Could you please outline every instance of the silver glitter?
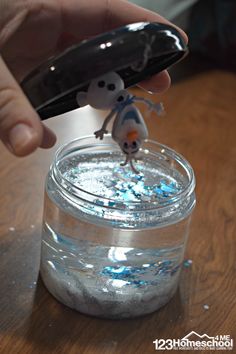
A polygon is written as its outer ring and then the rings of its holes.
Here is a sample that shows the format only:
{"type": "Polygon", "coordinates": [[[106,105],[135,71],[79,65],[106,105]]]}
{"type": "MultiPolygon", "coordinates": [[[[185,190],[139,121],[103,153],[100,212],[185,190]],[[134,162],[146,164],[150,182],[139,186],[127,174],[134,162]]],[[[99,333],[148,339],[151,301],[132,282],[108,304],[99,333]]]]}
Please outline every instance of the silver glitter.
{"type": "Polygon", "coordinates": [[[208,304],[204,304],[203,306],[204,310],[209,310],[210,306],[208,304]]]}

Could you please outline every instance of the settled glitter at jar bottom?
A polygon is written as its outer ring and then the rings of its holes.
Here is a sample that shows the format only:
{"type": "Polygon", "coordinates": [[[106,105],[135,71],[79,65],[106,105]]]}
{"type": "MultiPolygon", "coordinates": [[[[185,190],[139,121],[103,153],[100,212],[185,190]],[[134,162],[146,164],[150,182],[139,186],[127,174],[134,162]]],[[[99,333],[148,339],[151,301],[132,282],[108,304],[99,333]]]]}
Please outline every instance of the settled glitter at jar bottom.
{"type": "Polygon", "coordinates": [[[111,247],[94,244],[88,241],[76,240],[61,235],[55,234],[49,226],[45,225],[43,233],[41,275],[45,284],[51,293],[62,303],[81,312],[95,316],[110,318],[128,318],[151,313],[167,303],[174,294],[177,288],[182,258],[182,249],[140,249],[120,247],[111,247]]]}

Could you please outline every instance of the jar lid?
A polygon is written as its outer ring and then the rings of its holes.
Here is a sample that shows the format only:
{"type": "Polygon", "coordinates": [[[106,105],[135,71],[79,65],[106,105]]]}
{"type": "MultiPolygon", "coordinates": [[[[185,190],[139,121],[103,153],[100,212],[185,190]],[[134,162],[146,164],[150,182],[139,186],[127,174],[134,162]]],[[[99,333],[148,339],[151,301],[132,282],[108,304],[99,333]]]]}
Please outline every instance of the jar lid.
{"type": "Polygon", "coordinates": [[[128,25],[97,36],[92,39],[83,41],[79,44],[71,47],[58,56],[51,58],[28,75],[21,84],[22,89],[41,118],[44,119],[70,111],[77,108],[76,94],[80,91],[87,91],[90,81],[109,72],[114,71],[118,73],[122,78],[126,88],[132,86],[149,77],[164,70],[184,57],[188,50],[183,38],[175,28],[166,24],[142,22],[128,25]]]}

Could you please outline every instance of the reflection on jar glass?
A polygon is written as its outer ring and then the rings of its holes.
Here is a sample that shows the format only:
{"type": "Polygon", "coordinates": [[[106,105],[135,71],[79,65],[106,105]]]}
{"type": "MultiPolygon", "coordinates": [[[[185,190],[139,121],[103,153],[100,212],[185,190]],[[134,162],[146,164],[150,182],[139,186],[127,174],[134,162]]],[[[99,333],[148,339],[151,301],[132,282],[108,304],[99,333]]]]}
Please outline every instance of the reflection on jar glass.
{"type": "Polygon", "coordinates": [[[99,142],[90,136],[78,139],[66,145],[59,150],[51,167],[46,181],[41,260],[41,275],[48,290],[62,303],[83,313],[106,318],[122,318],[133,317],[153,312],[168,302],[176,291],[187,238],[191,214],[195,204],[195,196],[194,192],[195,182],[193,171],[188,162],[181,156],[167,147],[152,141],[144,142],[135,165],[140,174],[135,174],[129,166],[121,167],[124,157],[110,136],[105,137],[103,141],[99,142]]]}

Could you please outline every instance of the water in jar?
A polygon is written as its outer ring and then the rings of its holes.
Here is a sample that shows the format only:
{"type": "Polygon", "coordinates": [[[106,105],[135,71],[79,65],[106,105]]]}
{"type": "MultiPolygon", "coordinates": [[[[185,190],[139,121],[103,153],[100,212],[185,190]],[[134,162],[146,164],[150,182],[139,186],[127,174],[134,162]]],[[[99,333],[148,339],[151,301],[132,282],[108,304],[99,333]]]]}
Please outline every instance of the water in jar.
{"type": "Polygon", "coordinates": [[[46,187],[44,221],[42,239],[41,275],[49,291],[62,303],[83,313],[109,318],[127,318],[151,313],[167,303],[174,294],[177,288],[188,230],[190,200],[173,204],[169,207],[167,202],[164,208],[149,208],[153,205],[157,205],[174,198],[184,189],[185,178],[174,166],[170,167],[164,160],[154,163],[152,159],[141,160],[136,163],[139,174],[133,173],[129,166],[120,167],[123,155],[119,152],[111,154],[108,150],[93,155],[82,153],[66,157],[60,162],[58,167],[63,178],[61,184],[66,183],[63,191],[58,186],[51,170],[48,176],[46,187]],[[78,187],[79,198],[73,198],[73,187],[78,187]],[[90,195],[85,198],[84,191],[90,195]]]}

